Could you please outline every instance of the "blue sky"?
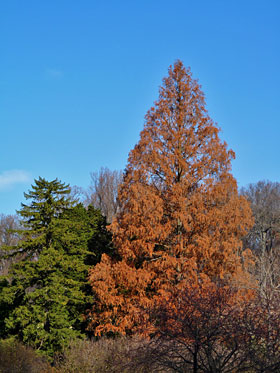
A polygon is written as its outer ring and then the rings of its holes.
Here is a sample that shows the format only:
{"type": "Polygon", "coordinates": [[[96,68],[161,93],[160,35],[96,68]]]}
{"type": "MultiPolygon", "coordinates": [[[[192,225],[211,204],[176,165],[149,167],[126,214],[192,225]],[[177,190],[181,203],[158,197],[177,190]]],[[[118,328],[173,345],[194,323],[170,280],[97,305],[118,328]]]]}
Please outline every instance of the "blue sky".
{"type": "Polygon", "coordinates": [[[1,139],[0,176],[0,213],[14,213],[24,201],[23,192],[28,190],[34,178],[41,176],[50,180],[57,177],[64,182],[84,187],[90,184],[90,172],[99,170],[102,165],[114,169],[124,169],[128,154],[138,140],[144,121],[144,115],[158,97],[158,88],[169,66],[178,58],[191,68],[194,78],[198,79],[206,96],[207,107],[210,115],[222,130],[221,136],[236,153],[236,159],[233,163],[233,173],[240,186],[263,179],[279,181],[280,95],[280,0],[180,0],[176,1],[154,0],[123,0],[105,1],[83,0],[50,0],[46,1],[30,0],[2,0],[0,4],[0,107],[1,139]]]}

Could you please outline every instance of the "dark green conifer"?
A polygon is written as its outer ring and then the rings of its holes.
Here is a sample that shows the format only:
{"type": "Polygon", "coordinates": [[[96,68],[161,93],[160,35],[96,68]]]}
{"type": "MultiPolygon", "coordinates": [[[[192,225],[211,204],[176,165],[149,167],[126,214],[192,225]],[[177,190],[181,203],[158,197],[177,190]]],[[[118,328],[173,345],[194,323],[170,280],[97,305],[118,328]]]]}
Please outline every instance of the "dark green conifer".
{"type": "Polygon", "coordinates": [[[25,198],[31,200],[31,204],[22,204],[22,209],[18,212],[22,219],[22,239],[12,252],[18,252],[22,259],[12,266],[10,273],[10,284],[2,290],[2,297],[10,307],[11,311],[5,321],[6,333],[14,336],[25,343],[50,356],[59,351],[73,338],[81,337],[85,331],[82,316],[89,304],[88,268],[98,261],[102,252],[110,252],[110,237],[106,229],[106,222],[99,211],[92,208],[88,210],[81,204],[75,204],[69,196],[70,187],[56,180],[49,182],[40,177],[32,187],[32,190],[25,194],[25,198]]]}

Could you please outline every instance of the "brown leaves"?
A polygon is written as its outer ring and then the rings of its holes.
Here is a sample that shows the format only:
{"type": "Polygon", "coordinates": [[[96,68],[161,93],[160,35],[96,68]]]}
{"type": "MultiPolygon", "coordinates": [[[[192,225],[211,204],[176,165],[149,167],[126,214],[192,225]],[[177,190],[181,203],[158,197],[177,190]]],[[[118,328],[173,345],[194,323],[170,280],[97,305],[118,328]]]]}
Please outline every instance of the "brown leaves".
{"type": "Polygon", "coordinates": [[[158,100],[145,117],[145,124],[138,143],[130,153],[124,179],[119,191],[120,210],[111,226],[114,243],[122,259],[119,263],[109,263],[105,257],[100,264],[91,271],[90,278],[96,297],[96,308],[92,313],[99,324],[98,330],[104,328],[100,325],[105,323],[107,329],[123,331],[133,327],[135,314],[138,307],[148,302],[153,302],[160,297],[166,297],[174,287],[184,288],[191,281],[198,282],[206,278],[210,281],[231,280],[242,271],[242,263],[240,255],[241,243],[240,238],[251,226],[251,213],[247,201],[238,195],[236,181],[230,173],[231,161],[234,155],[218,137],[219,131],[210,118],[205,108],[204,96],[197,81],[192,79],[190,71],[185,69],[181,61],[177,61],[169,70],[168,77],[163,80],[158,100]],[[102,280],[95,281],[102,272],[102,280]]]}

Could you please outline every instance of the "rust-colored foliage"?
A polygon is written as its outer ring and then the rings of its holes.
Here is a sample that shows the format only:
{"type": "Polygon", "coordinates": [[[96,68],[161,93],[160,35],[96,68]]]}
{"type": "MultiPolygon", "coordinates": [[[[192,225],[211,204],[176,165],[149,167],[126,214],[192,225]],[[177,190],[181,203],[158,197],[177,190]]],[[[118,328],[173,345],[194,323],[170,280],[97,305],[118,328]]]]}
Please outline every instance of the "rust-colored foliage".
{"type": "Polygon", "coordinates": [[[251,226],[251,212],[247,201],[238,195],[236,182],[231,173],[231,161],[234,157],[234,152],[221,142],[218,136],[219,131],[208,115],[205,106],[204,96],[197,81],[192,78],[190,71],[185,69],[181,61],[177,61],[169,70],[169,74],[163,81],[158,100],[147,114],[144,128],[140,135],[140,140],[130,153],[124,179],[119,191],[120,211],[111,225],[114,242],[122,261],[114,262],[104,255],[100,264],[90,271],[90,279],[96,298],[95,306],[89,315],[90,327],[98,334],[110,331],[117,332],[127,332],[133,330],[139,304],[143,307],[159,297],[165,297],[173,287],[184,288],[191,280],[195,282],[226,281],[242,277],[241,238],[251,226]]]}

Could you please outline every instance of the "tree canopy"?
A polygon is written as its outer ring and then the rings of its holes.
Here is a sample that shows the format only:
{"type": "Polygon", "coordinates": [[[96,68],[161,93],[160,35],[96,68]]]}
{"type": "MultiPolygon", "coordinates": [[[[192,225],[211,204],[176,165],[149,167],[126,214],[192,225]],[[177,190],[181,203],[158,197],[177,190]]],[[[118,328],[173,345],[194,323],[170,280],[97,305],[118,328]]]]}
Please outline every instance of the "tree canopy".
{"type": "Polygon", "coordinates": [[[165,297],[173,286],[184,287],[191,283],[207,281],[234,281],[242,277],[241,238],[251,226],[252,222],[249,205],[245,198],[238,195],[237,184],[231,173],[231,161],[235,155],[219,138],[219,130],[208,115],[203,94],[197,81],[193,79],[190,70],[185,69],[181,61],[177,61],[170,69],[159,91],[159,98],[146,115],[144,128],[140,134],[140,140],[130,152],[123,182],[120,187],[118,196],[120,210],[111,226],[114,243],[122,260],[115,261],[103,255],[101,262],[90,271],[90,279],[97,300],[90,315],[91,325],[97,333],[114,332],[130,332],[136,323],[138,309],[161,297],[165,297]]]}
{"type": "Polygon", "coordinates": [[[11,252],[18,252],[21,256],[20,260],[12,265],[8,278],[9,283],[2,287],[2,301],[11,308],[5,319],[5,335],[15,335],[19,340],[48,355],[53,355],[54,351],[60,351],[73,337],[80,337],[85,331],[84,322],[82,316],[91,300],[87,277],[89,266],[96,264],[100,257],[99,249],[110,254],[110,234],[105,230],[106,221],[99,211],[91,207],[88,211],[82,204],[74,204],[69,198],[70,187],[57,180],[48,181],[40,177],[24,197],[31,200],[30,204],[22,204],[22,208],[19,212],[24,228],[21,232],[22,239],[11,252]]]}

